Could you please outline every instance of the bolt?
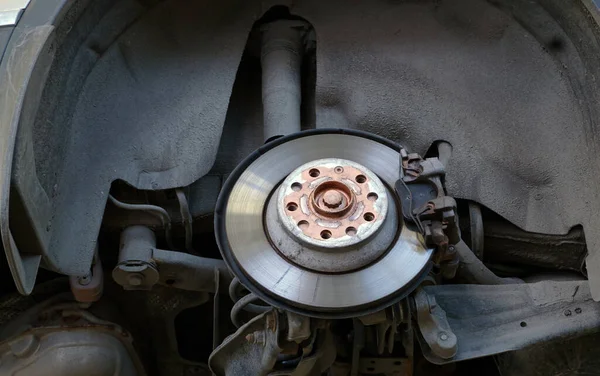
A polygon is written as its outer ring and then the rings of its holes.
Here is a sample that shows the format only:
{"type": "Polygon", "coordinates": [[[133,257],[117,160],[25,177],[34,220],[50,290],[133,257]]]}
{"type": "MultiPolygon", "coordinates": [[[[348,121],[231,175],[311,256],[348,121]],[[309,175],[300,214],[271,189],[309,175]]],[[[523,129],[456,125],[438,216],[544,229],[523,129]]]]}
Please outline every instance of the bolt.
{"type": "Polygon", "coordinates": [[[134,286],[140,286],[142,285],[144,281],[144,277],[143,275],[138,273],[134,273],[134,274],[129,275],[128,280],[129,285],[134,286]]]}
{"type": "Polygon", "coordinates": [[[569,310],[565,310],[564,313],[565,317],[566,315],[567,317],[572,315],[572,312],[569,310]]]}
{"type": "Polygon", "coordinates": [[[582,311],[582,309],[580,308],[576,308],[575,311],[576,314],[580,314],[582,311]]]}
{"type": "Polygon", "coordinates": [[[329,190],[323,194],[323,201],[326,206],[330,208],[334,208],[338,207],[342,204],[343,198],[341,193],[336,190],[329,190]]]}
{"type": "Polygon", "coordinates": [[[84,286],[88,285],[91,281],[91,277],[88,273],[88,275],[82,276],[78,278],[78,283],[83,286],[84,286]]]}
{"type": "Polygon", "coordinates": [[[441,341],[445,341],[448,340],[449,337],[446,332],[440,332],[439,334],[439,338],[441,341]]]}

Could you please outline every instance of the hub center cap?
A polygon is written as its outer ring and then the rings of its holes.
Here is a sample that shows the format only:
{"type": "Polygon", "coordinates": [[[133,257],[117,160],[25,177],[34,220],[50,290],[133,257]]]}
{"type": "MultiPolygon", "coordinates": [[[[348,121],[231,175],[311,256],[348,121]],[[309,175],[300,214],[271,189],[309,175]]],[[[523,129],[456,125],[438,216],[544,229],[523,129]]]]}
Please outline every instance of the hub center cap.
{"type": "Polygon", "coordinates": [[[318,215],[325,219],[338,219],[344,217],[350,210],[354,208],[356,201],[356,196],[350,188],[344,184],[337,181],[326,181],[319,184],[310,194],[310,202],[317,215],[318,215]]]}

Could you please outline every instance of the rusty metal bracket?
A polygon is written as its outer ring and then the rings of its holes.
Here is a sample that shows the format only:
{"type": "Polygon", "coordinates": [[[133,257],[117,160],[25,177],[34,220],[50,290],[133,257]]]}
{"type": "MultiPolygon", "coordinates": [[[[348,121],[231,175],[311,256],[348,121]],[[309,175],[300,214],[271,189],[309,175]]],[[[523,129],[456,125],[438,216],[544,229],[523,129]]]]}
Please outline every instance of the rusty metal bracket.
{"type": "Polygon", "coordinates": [[[214,374],[218,376],[239,375],[265,375],[273,368],[282,349],[279,344],[279,317],[277,311],[272,310],[257,316],[242,326],[232,335],[227,338],[214,350],[209,359],[209,366],[214,374]]]}
{"type": "Polygon", "coordinates": [[[291,342],[301,343],[303,341],[307,339],[311,336],[311,322],[309,317],[299,315],[295,313],[290,312],[286,312],[288,329],[287,336],[287,340],[291,342]]]}
{"type": "Polygon", "coordinates": [[[434,296],[428,294],[422,290],[419,290],[414,297],[418,327],[423,338],[431,350],[432,353],[443,359],[451,359],[457,354],[457,337],[453,332],[447,319],[446,313],[437,303],[434,296]]]}
{"type": "Polygon", "coordinates": [[[209,366],[215,376],[278,376],[289,375],[300,376],[319,375],[330,368],[335,359],[336,354],[334,341],[326,322],[313,321],[309,318],[287,313],[282,313],[272,309],[253,318],[224,340],[213,352],[209,358],[209,366]],[[293,323],[294,329],[286,328],[288,323],[293,323]],[[281,362],[280,355],[286,358],[286,362],[281,362]],[[314,330],[307,331],[307,327],[314,330]]]}
{"type": "Polygon", "coordinates": [[[436,304],[447,313],[447,320],[458,340],[458,347],[455,356],[449,359],[441,357],[424,345],[424,338],[419,338],[425,359],[435,364],[443,364],[488,356],[521,349],[530,346],[538,346],[544,342],[596,333],[600,331],[600,306],[592,298],[588,281],[545,281],[536,283],[501,285],[449,285],[427,286],[422,288],[423,292],[419,297],[435,298],[436,304]]]}

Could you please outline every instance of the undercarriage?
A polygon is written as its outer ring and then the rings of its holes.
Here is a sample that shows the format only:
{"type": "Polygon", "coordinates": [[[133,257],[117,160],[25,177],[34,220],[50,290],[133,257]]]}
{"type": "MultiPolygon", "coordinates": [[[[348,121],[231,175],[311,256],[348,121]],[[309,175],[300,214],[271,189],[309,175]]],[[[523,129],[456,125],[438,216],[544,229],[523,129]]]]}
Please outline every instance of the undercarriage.
{"type": "Polygon", "coordinates": [[[0,8],[0,72],[0,232],[5,256],[0,263],[0,375],[140,375],[295,376],[560,375],[599,374],[597,334],[600,328],[600,268],[598,123],[600,108],[600,12],[593,2],[444,0],[440,1],[305,1],[291,2],[144,0],[25,1],[19,11],[0,8]]]}

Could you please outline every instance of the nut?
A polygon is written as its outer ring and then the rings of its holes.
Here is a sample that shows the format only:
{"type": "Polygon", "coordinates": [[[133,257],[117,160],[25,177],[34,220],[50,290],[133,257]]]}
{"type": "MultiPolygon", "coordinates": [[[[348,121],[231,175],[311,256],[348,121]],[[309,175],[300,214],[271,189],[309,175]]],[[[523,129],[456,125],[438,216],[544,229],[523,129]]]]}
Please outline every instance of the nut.
{"type": "Polygon", "coordinates": [[[333,189],[330,189],[323,194],[323,203],[329,208],[335,208],[339,207],[342,203],[343,202],[343,198],[342,194],[338,191],[333,189]]]}

